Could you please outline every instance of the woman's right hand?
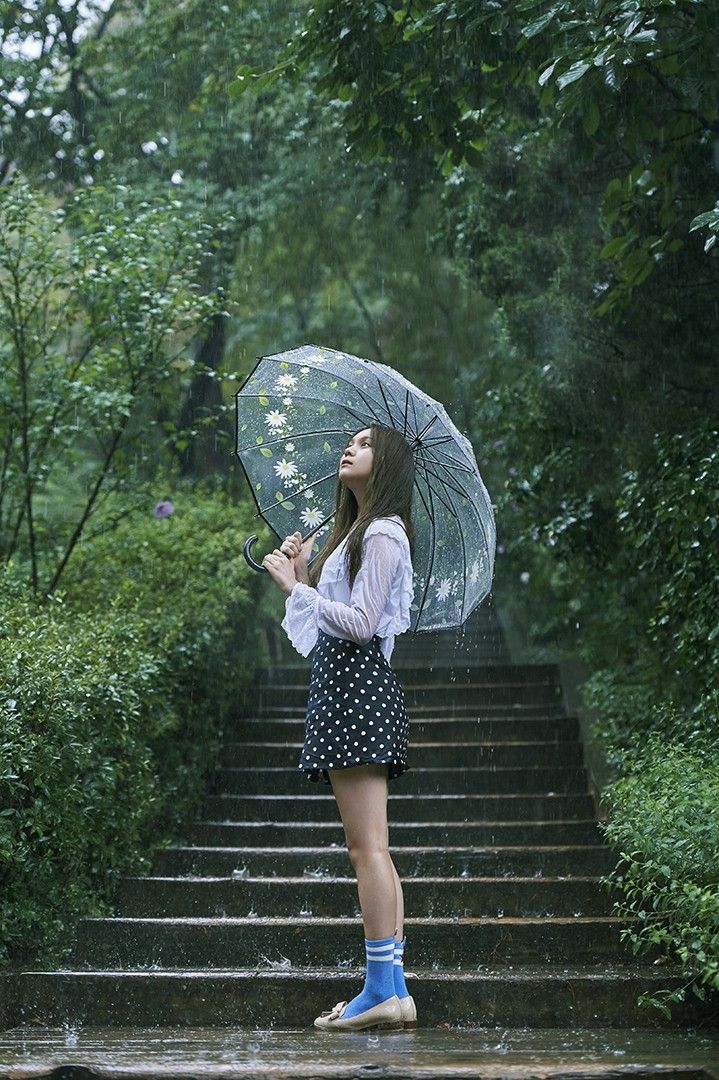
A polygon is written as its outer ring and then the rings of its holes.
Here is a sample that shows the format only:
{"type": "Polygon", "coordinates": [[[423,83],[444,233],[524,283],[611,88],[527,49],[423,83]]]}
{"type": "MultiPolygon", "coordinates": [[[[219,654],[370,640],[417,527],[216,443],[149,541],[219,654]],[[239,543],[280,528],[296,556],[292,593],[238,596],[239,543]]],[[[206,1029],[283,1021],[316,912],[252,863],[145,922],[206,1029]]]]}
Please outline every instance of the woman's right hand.
{"type": "Polygon", "coordinates": [[[314,534],[309,535],[303,544],[301,533],[296,531],[291,536],[287,536],[280,546],[280,551],[293,561],[297,580],[309,585],[308,564],[314,540],[314,534]]]}

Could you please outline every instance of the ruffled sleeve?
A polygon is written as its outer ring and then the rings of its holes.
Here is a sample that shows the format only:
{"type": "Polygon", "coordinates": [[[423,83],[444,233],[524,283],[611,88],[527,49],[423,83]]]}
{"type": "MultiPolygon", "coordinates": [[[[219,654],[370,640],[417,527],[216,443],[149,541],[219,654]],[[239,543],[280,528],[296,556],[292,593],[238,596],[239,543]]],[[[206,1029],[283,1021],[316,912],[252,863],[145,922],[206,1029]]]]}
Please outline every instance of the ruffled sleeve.
{"type": "Polygon", "coordinates": [[[281,624],[294,648],[303,656],[307,657],[316,644],[318,636],[316,610],[317,590],[299,581],[288,596],[285,605],[285,615],[281,624]]]}

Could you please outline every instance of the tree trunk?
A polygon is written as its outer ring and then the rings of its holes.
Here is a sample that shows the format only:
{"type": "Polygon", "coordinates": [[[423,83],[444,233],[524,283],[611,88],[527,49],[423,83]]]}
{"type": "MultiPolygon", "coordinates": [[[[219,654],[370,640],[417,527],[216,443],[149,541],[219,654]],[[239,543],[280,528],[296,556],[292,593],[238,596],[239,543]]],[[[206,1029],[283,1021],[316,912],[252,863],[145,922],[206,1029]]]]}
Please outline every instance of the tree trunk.
{"type": "MultiPolygon", "coordinates": [[[[179,429],[198,430],[180,456],[182,476],[203,477],[217,472],[226,473],[232,461],[233,435],[232,424],[220,408],[224,404],[220,384],[202,369],[192,380],[179,420],[179,429]],[[207,427],[203,422],[207,416],[213,417],[213,423],[207,427]]],[[[224,354],[225,338],[225,317],[220,313],[213,318],[209,332],[201,342],[196,352],[195,359],[197,364],[214,371],[218,371],[224,354]]]]}

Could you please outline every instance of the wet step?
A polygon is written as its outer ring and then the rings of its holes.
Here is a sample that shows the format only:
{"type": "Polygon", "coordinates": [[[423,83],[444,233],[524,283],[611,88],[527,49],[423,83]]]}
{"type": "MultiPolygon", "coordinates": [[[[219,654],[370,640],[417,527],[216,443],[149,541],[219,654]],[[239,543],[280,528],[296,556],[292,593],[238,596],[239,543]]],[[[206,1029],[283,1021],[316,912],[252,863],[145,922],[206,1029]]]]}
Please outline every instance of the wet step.
{"type": "MultiPolygon", "coordinates": [[[[393,844],[422,846],[441,845],[475,845],[479,846],[579,844],[585,845],[606,843],[595,819],[585,821],[495,822],[390,822],[390,838],[393,844]]],[[[300,847],[319,842],[324,846],[347,846],[342,824],[326,821],[247,822],[236,824],[206,821],[196,823],[183,830],[187,845],[237,847],[245,845],[274,847],[284,844],[300,847]]]]}
{"type": "MultiPolygon", "coordinates": [[[[585,768],[565,767],[556,768],[544,767],[507,768],[496,767],[472,768],[419,768],[411,766],[401,779],[404,792],[425,795],[443,792],[502,793],[523,792],[535,794],[564,793],[583,793],[587,791],[587,777],[585,768]]],[[[296,765],[292,768],[275,767],[245,768],[217,768],[211,782],[215,792],[229,794],[245,793],[250,794],[271,791],[301,794],[307,790],[308,777],[296,765]]],[[[381,746],[379,736],[376,745],[381,746]]]]}
{"type": "MultiPolygon", "coordinates": [[[[410,717],[410,752],[417,743],[426,742],[447,743],[475,741],[497,745],[512,742],[550,742],[555,745],[578,740],[578,722],[576,717],[540,715],[520,718],[503,715],[490,718],[473,716],[462,718],[433,717],[419,718],[415,709],[410,717]]],[[[227,743],[268,741],[284,743],[302,743],[305,727],[305,711],[293,718],[248,717],[236,720],[224,726],[227,743]]]]}
{"type": "MultiPolygon", "coordinates": [[[[560,704],[562,695],[561,687],[555,684],[541,683],[464,683],[456,682],[438,683],[420,682],[408,685],[401,680],[404,688],[407,707],[410,712],[414,706],[429,707],[463,705],[481,709],[485,703],[494,707],[521,704],[536,706],[542,704],[560,704]]],[[[297,684],[274,684],[262,687],[253,687],[248,690],[245,698],[246,708],[262,711],[266,708],[280,707],[289,708],[306,704],[308,695],[308,682],[297,684]]]]}
{"type": "MultiPolygon", "coordinates": [[[[581,767],[583,763],[582,745],[578,742],[530,741],[509,741],[499,745],[491,741],[468,740],[438,741],[412,739],[408,754],[409,764],[415,768],[459,768],[489,766],[507,768],[531,765],[547,767],[570,766],[581,767]]],[[[303,744],[301,739],[295,742],[251,741],[224,742],[219,762],[222,767],[296,767],[303,744]]]]}
{"type": "MultiPolygon", "coordinates": [[[[609,847],[596,845],[585,846],[483,847],[468,846],[420,847],[396,847],[390,843],[390,852],[400,878],[422,875],[477,876],[582,876],[604,874],[614,867],[616,859],[609,847]]],[[[236,848],[171,846],[156,850],[152,869],[156,876],[205,875],[230,876],[236,869],[252,876],[311,875],[338,876],[338,868],[346,868],[348,856],[345,848],[308,847],[304,848],[236,848]]]]}
{"type": "MultiPolygon", "coordinates": [[[[452,665],[436,662],[425,666],[411,665],[402,667],[401,682],[405,687],[416,684],[424,685],[434,683],[461,683],[484,687],[503,685],[515,686],[523,684],[561,686],[557,664],[484,664],[480,665],[468,663],[452,665]]],[[[267,666],[259,671],[252,686],[300,685],[310,673],[311,664],[299,665],[282,664],[267,666]]]]}
{"type": "MultiPolygon", "coordinates": [[[[402,785],[412,773],[406,773],[391,783],[388,801],[389,822],[411,821],[418,819],[443,821],[488,820],[506,819],[527,821],[585,819],[594,813],[593,799],[589,793],[577,794],[436,794],[419,796],[415,794],[395,794],[393,790],[402,785]]],[[[297,820],[339,820],[337,804],[328,784],[305,780],[306,790],[310,789],[307,795],[286,794],[220,795],[208,796],[205,801],[205,816],[213,820],[229,822],[286,820],[290,813],[297,820]]]]}
{"type": "MultiPolygon", "coordinates": [[[[266,915],[356,917],[361,914],[355,877],[348,876],[311,879],[305,876],[257,878],[242,874],[235,877],[130,877],[122,879],[116,901],[116,914],[125,917],[151,917],[160,912],[167,917],[248,917],[259,911],[266,915]]],[[[599,887],[599,877],[501,877],[415,877],[402,882],[407,910],[443,917],[565,916],[612,915],[612,904],[606,892],[599,887]]]]}
{"type": "Polygon", "coordinates": [[[60,1077],[54,1070],[69,1066],[68,1077],[98,1076],[174,1080],[246,1078],[272,1080],[356,1078],[373,1074],[400,1080],[465,1080],[470,1076],[494,1080],[619,1080],[624,1076],[642,1080],[707,1080],[717,1076],[712,1063],[719,1061],[719,1032],[691,1030],[682,1032],[624,1028],[533,1029],[504,1027],[431,1028],[399,1033],[380,1033],[374,1037],[348,1036],[341,1037],[341,1070],[328,1061],[328,1041],[319,1037],[309,1021],[289,1032],[263,1027],[180,1028],[172,1027],[121,1029],[97,1027],[56,1028],[25,1025],[0,1036],[0,1060],[7,1066],[9,1079],[60,1077]]]}
{"type": "MultiPolygon", "coordinates": [[[[349,1000],[361,989],[363,972],[355,951],[351,967],[313,965],[302,970],[274,968],[266,957],[257,967],[227,971],[188,970],[139,972],[115,970],[85,971],[76,969],[22,973],[4,993],[18,1003],[14,1022],[61,1024],[100,1024],[115,1027],[137,1025],[262,1027],[307,1028],[314,1017],[340,1000],[349,1000]]],[[[685,981],[677,969],[634,963],[630,967],[603,959],[599,964],[492,965],[481,969],[433,971],[410,962],[406,976],[424,1029],[446,1024],[457,1026],[552,1028],[572,1022],[573,1026],[647,1027],[652,1029],[716,1021],[715,1003],[691,1001],[675,1006],[671,1022],[656,1012],[637,1006],[637,996],[666,987],[680,987],[685,981]]]]}
{"type": "MultiPolygon", "coordinates": [[[[445,697],[441,703],[430,704],[423,700],[414,703],[409,711],[411,720],[430,718],[447,719],[473,717],[477,719],[487,719],[496,718],[505,719],[529,717],[545,717],[560,719],[567,714],[559,702],[552,706],[546,703],[538,704],[517,702],[513,703],[495,704],[488,702],[477,703],[470,700],[462,702],[453,701],[445,697]]],[[[248,706],[247,713],[258,720],[277,718],[292,719],[304,718],[306,714],[307,698],[307,687],[304,697],[294,704],[284,703],[270,705],[266,704],[260,709],[248,706]]]]}
{"type": "MultiPolygon", "coordinates": [[[[359,918],[264,916],[260,918],[116,918],[82,919],[78,926],[74,962],[79,968],[226,968],[231,957],[232,967],[247,967],[261,963],[264,957],[271,963],[288,963],[293,967],[356,963],[358,937],[364,936],[359,918]]],[[[612,916],[542,917],[474,917],[448,918],[434,917],[405,919],[406,937],[412,944],[412,961],[406,955],[405,964],[430,965],[434,958],[441,958],[442,968],[473,967],[483,962],[544,963],[614,960],[624,957],[625,947],[620,940],[620,930],[628,923],[612,916]]]]}

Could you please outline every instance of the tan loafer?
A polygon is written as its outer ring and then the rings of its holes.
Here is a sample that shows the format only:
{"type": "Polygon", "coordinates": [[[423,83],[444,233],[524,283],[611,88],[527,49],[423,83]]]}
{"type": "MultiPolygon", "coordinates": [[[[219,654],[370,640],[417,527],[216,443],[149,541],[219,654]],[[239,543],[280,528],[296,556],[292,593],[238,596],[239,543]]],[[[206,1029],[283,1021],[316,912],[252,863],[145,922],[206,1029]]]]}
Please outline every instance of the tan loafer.
{"type": "Polygon", "coordinates": [[[338,1002],[333,1009],[324,1012],[314,1020],[314,1026],[322,1030],[333,1031],[359,1031],[375,1028],[379,1030],[403,1030],[402,1008],[398,997],[394,995],[379,1004],[352,1017],[342,1018],[348,1002],[344,1001],[338,1002]]]}
{"type": "Polygon", "coordinates": [[[412,1029],[417,1027],[417,1015],[416,1006],[413,998],[411,995],[407,997],[399,998],[404,1029],[412,1029]]]}

